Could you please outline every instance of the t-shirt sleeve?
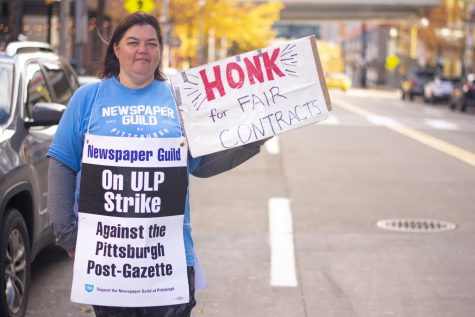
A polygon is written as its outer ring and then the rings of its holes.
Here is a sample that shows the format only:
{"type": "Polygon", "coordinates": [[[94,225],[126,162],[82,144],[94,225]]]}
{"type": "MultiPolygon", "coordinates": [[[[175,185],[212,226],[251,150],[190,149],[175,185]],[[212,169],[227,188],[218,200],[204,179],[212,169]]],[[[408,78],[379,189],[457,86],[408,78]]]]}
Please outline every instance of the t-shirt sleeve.
{"type": "Polygon", "coordinates": [[[91,108],[94,101],[94,97],[99,84],[92,84],[81,87],[77,90],[70,100],[58,126],[56,133],[47,155],[54,158],[61,163],[76,172],[80,170],[82,155],[84,136],[91,108]]]}
{"type": "Polygon", "coordinates": [[[193,174],[196,169],[197,169],[201,162],[202,158],[203,157],[195,157],[197,158],[192,157],[190,153],[188,153],[188,168],[190,173],[193,174]]]}

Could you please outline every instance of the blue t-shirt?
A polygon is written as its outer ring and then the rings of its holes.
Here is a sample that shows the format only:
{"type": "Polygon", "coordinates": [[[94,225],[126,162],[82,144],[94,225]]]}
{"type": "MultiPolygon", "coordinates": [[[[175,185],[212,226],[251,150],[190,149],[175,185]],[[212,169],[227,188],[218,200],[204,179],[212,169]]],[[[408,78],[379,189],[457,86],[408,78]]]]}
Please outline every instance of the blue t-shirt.
{"type": "MultiPolygon", "coordinates": [[[[58,127],[55,137],[47,154],[80,174],[84,139],[87,132],[95,135],[146,138],[174,138],[184,136],[175,102],[168,83],[155,80],[145,88],[129,88],[124,86],[115,78],[110,78],[98,83],[89,84],[79,88],[71,99],[58,127]],[[95,116],[90,117],[93,107],[95,116]]],[[[194,258],[193,241],[191,235],[189,198],[189,191],[187,191],[185,207],[184,226],[184,237],[187,266],[194,266],[194,258]]],[[[200,159],[188,156],[188,173],[198,166],[200,159]]],[[[79,196],[76,192],[76,206],[79,196]]]]}

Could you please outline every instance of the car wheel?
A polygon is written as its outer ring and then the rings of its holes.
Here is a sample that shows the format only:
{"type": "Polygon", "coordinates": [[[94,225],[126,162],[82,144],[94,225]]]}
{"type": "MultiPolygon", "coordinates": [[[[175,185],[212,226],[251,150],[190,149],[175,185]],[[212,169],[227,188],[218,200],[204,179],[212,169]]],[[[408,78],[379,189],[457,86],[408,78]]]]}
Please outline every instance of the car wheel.
{"type": "Polygon", "coordinates": [[[1,229],[0,252],[0,270],[5,273],[0,275],[0,286],[3,294],[0,297],[0,315],[8,317],[17,317],[24,316],[26,309],[30,287],[30,262],[31,258],[29,238],[25,222],[22,216],[18,210],[11,208],[6,211],[1,229]]]}

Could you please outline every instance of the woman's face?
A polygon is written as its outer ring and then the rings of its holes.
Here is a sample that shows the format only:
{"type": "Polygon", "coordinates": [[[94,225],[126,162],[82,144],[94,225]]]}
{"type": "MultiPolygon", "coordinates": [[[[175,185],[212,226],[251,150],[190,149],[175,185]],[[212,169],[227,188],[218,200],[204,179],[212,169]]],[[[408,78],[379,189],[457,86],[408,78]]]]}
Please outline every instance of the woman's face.
{"type": "Polygon", "coordinates": [[[144,87],[153,81],[155,71],[158,65],[160,56],[160,46],[155,29],[148,23],[143,25],[135,25],[128,29],[120,41],[114,47],[114,51],[119,61],[120,67],[119,79],[125,86],[133,88],[144,87]]]}

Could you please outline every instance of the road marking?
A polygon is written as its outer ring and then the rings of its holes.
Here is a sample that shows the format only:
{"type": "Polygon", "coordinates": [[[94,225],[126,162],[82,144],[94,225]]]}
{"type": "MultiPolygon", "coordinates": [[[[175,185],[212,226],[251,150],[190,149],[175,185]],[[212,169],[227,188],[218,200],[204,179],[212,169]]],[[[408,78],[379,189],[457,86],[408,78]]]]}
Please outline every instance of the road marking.
{"type": "MultiPolygon", "coordinates": [[[[425,133],[411,128],[400,123],[395,120],[390,120],[381,125],[383,126],[433,148],[460,160],[470,165],[475,166],[475,154],[425,133]]],[[[333,97],[333,101],[337,101],[336,104],[342,108],[366,118],[367,120],[371,122],[378,119],[374,118],[382,117],[370,111],[360,108],[342,100],[333,97]]]]}
{"type": "Polygon", "coordinates": [[[445,120],[437,119],[425,119],[424,122],[427,125],[432,127],[436,129],[447,130],[460,130],[458,125],[455,124],[445,120]]]}
{"type": "Polygon", "coordinates": [[[382,126],[386,126],[390,125],[399,124],[399,122],[389,117],[384,116],[374,115],[375,116],[370,116],[366,118],[368,121],[376,125],[382,126]]]}
{"type": "Polygon", "coordinates": [[[292,216],[289,199],[285,198],[274,197],[269,199],[268,205],[269,213],[269,227],[271,254],[270,272],[271,272],[270,282],[271,286],[290,287],[297,287],[297,282],[295,260],[295,254],[294,250],[292,216]]]}
{"type": "Polygon", "coordinates": [[[280,151],[279,140],[278,136],[274,136],[265,143],[264,145],[268,153],[274,155],[279,154],[280,151]]]}

